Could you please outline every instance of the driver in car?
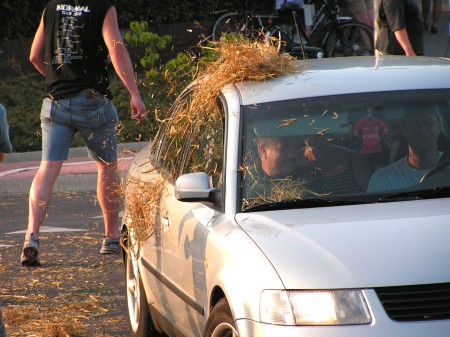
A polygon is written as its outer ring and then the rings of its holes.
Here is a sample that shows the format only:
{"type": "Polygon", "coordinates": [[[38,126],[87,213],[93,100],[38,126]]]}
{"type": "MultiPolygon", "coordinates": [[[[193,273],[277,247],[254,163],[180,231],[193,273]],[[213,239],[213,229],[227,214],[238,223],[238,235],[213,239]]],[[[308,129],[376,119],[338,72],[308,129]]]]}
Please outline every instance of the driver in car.
{"type": "Polygon", "coordinates": [[[307,195],[311,193],[311,188],[317,179],[310,168],[298,167],[299,162],[300,150],[303,145],[303,140],[301,136],[290,133],[284,135],[282,130],[270,126],[266,131],[261,128],[255,128],[256,137],[255,141],[257,156],[256,160],[249,165],[245,174],[245,194],[247,198],[262,198],[269,202],[274,202],[286,200],[302,199],[307,195]]]}
{"type": "Polygon", "coordinates": [[[379,192],[409,187],[418,184],[426,172],[437,163],[442,156],[443,152],[438,151],[438,138],[442,130],[442,122],[437,112],[429,109],[419,110],[413,108],[407,114],[402,121],[401,132],[408,144],[408,154],[399,160],[387,166],[376,171],[371,177],[368,188],[368,192],[379,192]]]}

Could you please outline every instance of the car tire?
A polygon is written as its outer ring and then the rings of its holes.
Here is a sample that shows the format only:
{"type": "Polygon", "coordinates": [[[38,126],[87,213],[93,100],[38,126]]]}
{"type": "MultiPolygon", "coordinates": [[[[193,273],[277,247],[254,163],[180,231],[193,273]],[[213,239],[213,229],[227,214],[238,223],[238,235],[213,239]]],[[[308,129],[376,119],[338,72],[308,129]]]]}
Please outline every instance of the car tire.
{"type": "Polygon", "coordinates": [[[217,303],[211,311],[211,313],[207,321],[205,330],[204,337],[237,337],[239,336],[237,332],[234,320],[229,306],[227,300],[224,298],[217,303]]]}
{"type": "MultiPolygon", "coordinates": [[[[131,336],[136,337],[144,337],[148,336],[157,337],[163,336],[156,329],[153,324],[144,288],[137,265],[137,262],[135,258],[131,256],[132,254],[128,245],[128,251],[129,252],[124,252],[125,275],[127,303],[131,332],[131,336]]],[[[125,240],[127,244],[129,244],[129,240],[125,240]]]]}

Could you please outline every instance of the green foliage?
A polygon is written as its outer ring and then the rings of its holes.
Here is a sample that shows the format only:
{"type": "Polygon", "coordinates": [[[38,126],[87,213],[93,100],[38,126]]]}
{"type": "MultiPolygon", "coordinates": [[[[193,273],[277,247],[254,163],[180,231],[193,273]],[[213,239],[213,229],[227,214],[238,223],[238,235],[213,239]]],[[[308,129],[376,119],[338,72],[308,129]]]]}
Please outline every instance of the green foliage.
{"type": "Polygon", "coordinates": [[[29,37],[33,36],[35,31],[38,26],[44,6],[43,1],[27,0],[23,0],[19,1],[15,0],[2,0],[0,3],[0,40],[20,39],[25,37],[29,37]]]}
{"type": "Polygon", "coordinates": [[[147,86],[151,92],[152,97],[165,94],[170,97],[174,98],[172,94],[177,94],[179,86],[183,86],[186,82],[192,80],[193,76],[191,66],[191,61],[186,53],[178,53],[176,57],[163,64],[159,52],[169,47],[172,40],[171,36],[167,35],[161,37],[154,33],[148,31],[148,22],[139,22],[133,21],[130,25],[130,31],[125,34],[124,39],[127,44],[136,47],[141,47],[145,49],[145,55],[138,60],[144,69],[147,86]],[[176,84],[176,89],[170,87],[176,84]]]}
{"type": "MultiPolygon", "coordinates": [[[[175,97],[170,96],[170,91],[167,80],[165,76],[164,66],[161,61],[160,52],[169,47],[172,40],[170,35],[159,36],[156,34],[148,31],[148,23],[143,21],[139,22],[134,21],[130,23],[130,31],[125,34],[124,39],[128,45],[135,47],[142,47],[145,51],[144,55],[139,60],[144,70],[144,74],[145,80],[143,84],[147,95],[152,98],[162,98],[163,105],[165,105],[168,98],[171,100],[175,97]]],[[[160,106],[151,106],[155,109],[160,109],[160,106]]]]}
{"type": "Polygon", "coordinates": [[[0,81],[0,102],[7,108],[8,114],[8,121],[10,125],[10,137],[15,151],[21,152],[26,151],[32,151],[40,149],[41,137],[40,120],[39,115],[42,102],[43,86],[44,88],[43,78],[37,75],[22,75],[18,77],[5,78],[0,81]]]}
{"type": "Polygon", "coordinates": [[[190,82],[195,78],[196,73],[196,69],[192,58],[186,53],[178,53],[176,57],[168,61],[164,66],[164,75],[171,92],[176,94],[180,92],[190,82]]]}
{"type": "Polygon", "coordinates": [[[130,25],[131,33],[130,31],[126,32],[124,38],[127,43],[132,46],[137,47],[145,47],[145,55],[139,60],[144,69],[151,70],[158,66],[158,62],[160,61],[160,56],[159,51],[167,48],[172,41],[172,37],[169,35],[165,35],[161,37],[154,33],[148,31],[148,23],[145,21],[138,22],[133,20],[130,25]]]}
{"type": "Polygon", "coordinates": [[[165,77],[173,92],[178,93],[192,81],[197,77],[198,72],[203,70],[210,63],[216,60],[218,56],[212,44],[208,43],[207,45],[199,49],[198,54],[178,53],[176,57],[170,60],[164,65],[165,77]]]}

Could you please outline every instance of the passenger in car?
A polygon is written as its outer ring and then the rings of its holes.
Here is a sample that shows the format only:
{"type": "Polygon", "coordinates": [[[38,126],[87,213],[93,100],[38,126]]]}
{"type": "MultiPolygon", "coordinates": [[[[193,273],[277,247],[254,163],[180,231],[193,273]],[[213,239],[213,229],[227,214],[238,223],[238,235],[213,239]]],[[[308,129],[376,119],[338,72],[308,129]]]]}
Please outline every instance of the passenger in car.
{"type": "Polygon", "coordinates": [[[316,192],[332,195],[349,195],[366,191],[369,180],[372,174],[372,170],[361,154],[350,149],[338,146],[332,144],[326,134],[318,133],[304,139],[305,146],[301,149],[299,160],[299,165],[314,168],[322,178],[322,184],[321,191],[316,192]]]}
{"type": "Polygon", "coordinates": [[[404,117],[401,127],[401,132],[408,144],[408,154],[399,160],[383,168],[376,171],[371,177],[368,188],[368,192],[378,192],[409,187],[418,184],[425,173],[438,162],[444,152],[438,151],[438,138],[442,130],[442,123],[438,113],[432,110],[423,110],[413,109],[404,117]]]}

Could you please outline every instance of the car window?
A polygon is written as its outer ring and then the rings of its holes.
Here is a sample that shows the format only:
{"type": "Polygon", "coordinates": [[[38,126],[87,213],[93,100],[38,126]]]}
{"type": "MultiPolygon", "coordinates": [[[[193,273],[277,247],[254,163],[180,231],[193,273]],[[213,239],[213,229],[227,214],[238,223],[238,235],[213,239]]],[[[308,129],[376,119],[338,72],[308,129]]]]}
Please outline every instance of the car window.
{"type": "MultiPolygon", "coordinates": [[[[378,200],[381,194],[389,194],[393,191],[406,190],[422,191],[450,186],[450,173],[446,174],[447,179],[430,179],[426,176],[427,184],[419,181],[438,161],[445,160],[449,147],[450,92],[446,90],[422,90],[416,91],[381,92],[321,97],[267,103],[244,107],[242,164],[243,170],[242,210],[266,204],[319,200],[318,205],[322,205],[324,200],[348,200],[364,202],[378,200]],[[427,167],[420,157],[425,150],[429,153],[427,167]],[[411,155],[412,147],[417,154],[411,155]]],[[[309,202],[308,207],[315,204],[309,202]]]]}
{"type": "Polygon", "coordinates": [[[211,178],[212,187],[217,187],[221,177],[223,162],[223,139],[224,123],[222,106],[218,100],[217,104],[213,105],[208,113],[202,114],[203,118],[195,123],[189,147],[187,150],[188,154],[182,173],[189,173],[203,171],[207,173],[211,178]]]}
{"type": "Polygon", "coordinates": [[[219,183],[223,164],[223,139],[224,121],[223,108],[220,102],[208,106],[208,111],[195,111],[189,110],[192,102],[192,94],[187,94],[176,103],[156,138],[156,143],[160,144],[159,158],[162,166],[176,178],[182,174],[196,172],[206,172],[211,178],[212,187],[216,187],[219,183]]]}

